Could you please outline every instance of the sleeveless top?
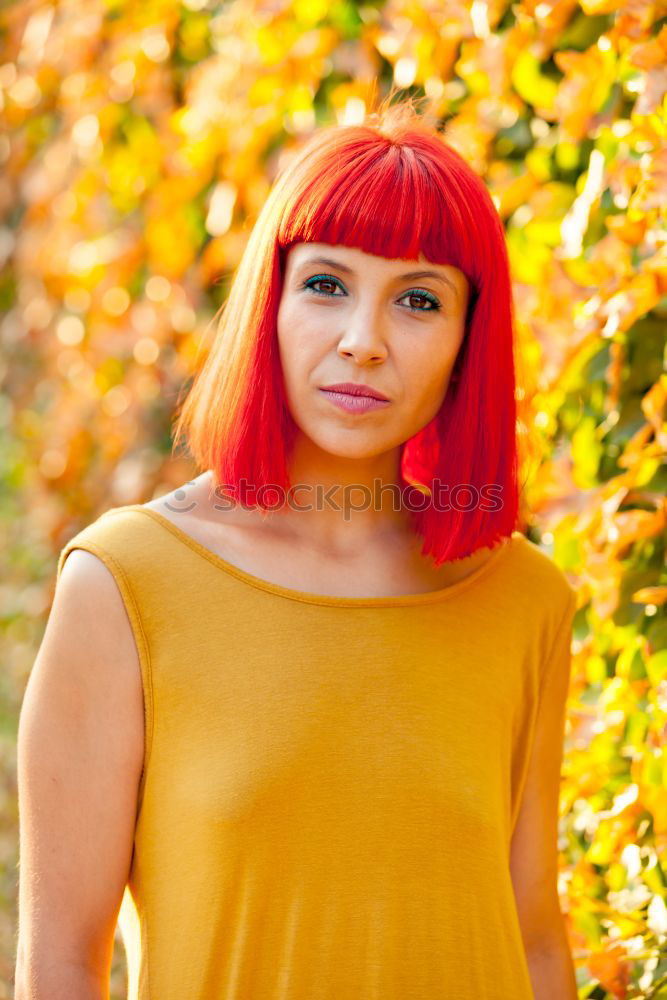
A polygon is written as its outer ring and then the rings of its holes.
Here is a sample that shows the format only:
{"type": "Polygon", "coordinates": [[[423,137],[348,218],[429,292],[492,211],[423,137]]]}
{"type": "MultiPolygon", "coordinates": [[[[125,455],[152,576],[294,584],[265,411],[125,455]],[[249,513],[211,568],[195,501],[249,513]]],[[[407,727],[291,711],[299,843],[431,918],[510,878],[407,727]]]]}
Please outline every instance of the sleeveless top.
{"type": "Polygon", "coordinates": [[[61,548],[56,574],[72,549],[86,549],[104,562],[117,583],[136,640],[144,695],[145,744],[131,863],[118,920],[127,955],[129,1000],[432,1000],[465,996],[483,1000],[533,1000],[509,867],[510,843],[519,808],[538,713],[556,713],[564,725],[565,705],[541,698],[549,673],[569,672],[575,590],[549,556],[517,531],[466,578],[434,592],[399,596],[345,597],[317,595],[263,581],[207,549],[157,511],[134,504],[109,509],[61,548]]]}

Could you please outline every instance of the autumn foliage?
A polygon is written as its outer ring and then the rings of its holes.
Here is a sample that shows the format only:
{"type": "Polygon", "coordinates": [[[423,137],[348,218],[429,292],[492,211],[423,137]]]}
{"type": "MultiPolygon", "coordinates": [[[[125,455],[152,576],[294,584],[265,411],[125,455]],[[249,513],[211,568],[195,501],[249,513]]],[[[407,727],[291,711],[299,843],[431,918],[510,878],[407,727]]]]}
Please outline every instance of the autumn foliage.
{"type": "MultiPolygon", "coordinates": [[[[561,801],[561,898],[582,998],[667,998],[667,744],[666,401],[667,8],[663,0],[518,2],[380,2],[149,0],[69,0],[52,4],[35,0],[5,7],[0,65],[1,342],[0,397],[3,553],[1,746],[4,765],[1,840],[7,865],[0,886],[0,1000],[11,995],[16,879],[15,729],[17,713],[53,593],[55,556],[67,538],[104,509],[164,493],[197,473],[185,454],[173,451],[170,431],[175,406],[206,345],[254,220],[280,167],[320,122],[358,122],[388,90],[424,97],[448,140],[484,179],[505,226],[511,262],[519,348],[518,427],[523,448],[522,528],[563,567],[578,593],[561,801]]],[[[125,995],[121,948],[114,963],[113,996],[125,995]]]]}

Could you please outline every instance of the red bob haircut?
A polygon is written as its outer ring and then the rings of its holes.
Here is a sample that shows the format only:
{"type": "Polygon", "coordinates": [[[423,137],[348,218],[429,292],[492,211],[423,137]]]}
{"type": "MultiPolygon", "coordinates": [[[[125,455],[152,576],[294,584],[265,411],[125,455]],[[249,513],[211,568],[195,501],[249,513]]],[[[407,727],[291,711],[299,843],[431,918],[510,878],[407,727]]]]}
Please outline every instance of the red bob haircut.
{"type": "Polygon", "coordinates": [[[367,117],[363,124],[321,126],[279,173],[253,227],[221,315],[213,342],[175,421],[175,445],[183,434],[199,468],[212,471],[217,490],[237,503],[241,481],[247,484],[241,501],[264,512],[275,507],[275,496],[289,492],[288,461],[296,427],[286,403],[277,344],[277,320],[287,249],[298,241],[343,244],[379,256],[417,260],[421,251],[430,262],[454,265],[469,279],[470,291],[464,335],[443,404],[431,422],[402,444],[400,488],[420,497],[421,504],[409,504],[413,527],[425,539],[421,551],[436,563],[465,557],[481,547],[493,547],[516,529],[518,510],[518,450],[516,432],[514,322],[510,272],[503,225],[484,183],[434,126],[427,124],[409,99],[367,117]],[[441,503],[433,504],[432,481],[442,483],[441,503]]]}

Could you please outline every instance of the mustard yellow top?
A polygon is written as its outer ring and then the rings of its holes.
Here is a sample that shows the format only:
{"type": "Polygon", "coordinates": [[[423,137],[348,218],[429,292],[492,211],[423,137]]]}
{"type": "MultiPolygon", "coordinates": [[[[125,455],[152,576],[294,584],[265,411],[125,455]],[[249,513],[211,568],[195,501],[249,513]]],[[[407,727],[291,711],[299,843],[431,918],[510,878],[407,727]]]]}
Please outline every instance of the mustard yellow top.
{"type": "Polygon", "coordinates": [[[564,574],[543,551],[517,531],[468,577],[436,592],[386,597],[331,597],[285,588],[248,574],[207,549],[162,515],[138,504],[112,508],[76,535],[61,549],[57,573],[73,548],[86,549],[100,558],[114,575],[132,626],[140,658],[145,706],[145,750],[131,867],[119,917],[128,960],[129,1000],[437,1000],[448,996],[484,1000],[533,1000],[509,869],[509,844],[516,820],[538,711],[563,711],[539,697],[548,671],[568,671],[575,593],[564,574]]]}

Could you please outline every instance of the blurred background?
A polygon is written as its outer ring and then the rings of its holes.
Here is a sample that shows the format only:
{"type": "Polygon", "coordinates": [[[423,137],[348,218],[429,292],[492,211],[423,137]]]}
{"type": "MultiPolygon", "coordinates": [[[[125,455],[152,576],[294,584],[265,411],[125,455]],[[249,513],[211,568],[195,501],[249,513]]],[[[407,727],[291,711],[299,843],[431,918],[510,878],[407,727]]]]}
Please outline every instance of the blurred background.
{"type": "MultiPolygon", "coordinates": [[[[559,889],[582,998],[667,998],[667,768],[666,375],[667,3],[603,0],[365,2],[310,0],[142,0],[70,0],[56,3],[16,2],[1,11],[0,62],[0,310],[0,554],[0,1000],[12,993],[17,927],[18,842],[16,732],[21,701],[52,601],[58,552],[70,537],[109,507],[150,500],[199,472],[172,444],[170,429],[175,406],[211,333],[253,223],[277,171],[319,124],[360,122],[377,95],[427,97],[444,135],[484,179],[507,230],[518,323],[520,433],[525,449],[523,530],[563,568],[578,593],[561,801],[559,889]]],[[[112,974],[112,1000],[125,997],[125,952],[117,937],[112,974]]]]}

